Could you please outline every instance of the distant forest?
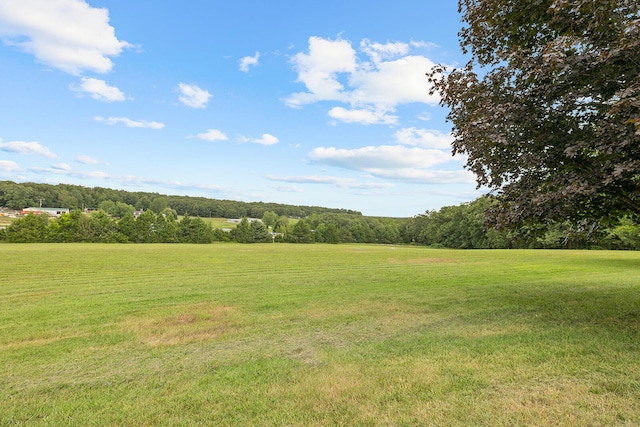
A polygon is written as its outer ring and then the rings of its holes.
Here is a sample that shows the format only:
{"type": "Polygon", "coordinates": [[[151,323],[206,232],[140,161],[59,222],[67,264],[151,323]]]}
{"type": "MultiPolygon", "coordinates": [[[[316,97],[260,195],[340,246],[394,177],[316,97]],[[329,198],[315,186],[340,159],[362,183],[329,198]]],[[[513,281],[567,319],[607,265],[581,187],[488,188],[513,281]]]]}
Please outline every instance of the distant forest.
{"type": "Polygon", "coordinates": [[[556,222],[528,224],[515,229],[496,230],[486,227],[485,218],[495,201],[489,195],[457,206],[448,206],[409,218],[367,217],[356,211],[309,206],[297,206],[259,202],[251,203],[183,196],[166,196],[154,193],[130,192],[95,187],[91,188],[63,184],[55,185],[2,181],[0,185],[0,206],[15,209],[43,206],[72,209],[58,218],[31,214],[14,220],[4,229],[0,229],[0,241],[11,243],[46,242],[157,243],[206,243],[232,241],[242,243],[280,242],[295,243],[354,243],[409,244],[437,247],[475,249],[501,248],[594,249],[640,250],[640,226],[635,218],[623,217],[612,224],[556,222]],[[210,218],[244,218],[237,226],[229,231],[216,228],[203,219],[210,218]],[[133,215],[135,209],[145,212],[138,216],[133,215]],[[86,208],[93,211],[88,214],[83,212],[86,208]],[[256,218],[262,221],[252,221],[247,218],[256,218]]]}
{"type": "Polygon", "coordinates": [[[221,200],[199,197],[168,195],[144,192],[131,192],[99,187],[92,188],[75,185],[63,184],[17,183],[10,181],[0,181],[0,206],[18,210],[30,207],[45,207],[75,209],[98,209],[103,202],[124,203],[132,206],[139,210],[151,210],[158,213],[169,207],[178,215],[188,215],[196,217],[241,218],[261,218],[266,211],[294,218],[303,218],[315,213],[343,213],[353,215],[363,215],[353,210],[327,208],[315,206],[299,206],[273,203],[221,200]]]}

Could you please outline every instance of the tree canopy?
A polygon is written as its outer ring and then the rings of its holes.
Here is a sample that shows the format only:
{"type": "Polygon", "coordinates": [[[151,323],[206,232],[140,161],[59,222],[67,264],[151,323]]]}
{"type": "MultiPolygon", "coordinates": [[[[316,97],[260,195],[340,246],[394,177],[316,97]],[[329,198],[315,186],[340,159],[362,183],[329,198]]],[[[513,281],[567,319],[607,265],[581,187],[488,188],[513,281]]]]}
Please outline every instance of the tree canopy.
{"type": "Polygon", "coordinates": [[[491,216],[496,224],[512,226],[525,223],[553,221],[595,221],[640,213],[640,3],[636,0],[539,0],[519,1],[497,0],[459,0],[459,8],[464,26],[459,34],[462,50],[471,57],[465,67],[452,70],[437,65],[429,74],[435,92],[441,94],[441,105],[451,108],[447,118],[453,123],[454,153],[467,155],[467,167],[476,174],[478,186],[487,186],[499,199],[491,216]]]}
{"type": "Polygon", "coordinates": [[[316,206],[301,206],[273,203],[210,199],[203,197],[164,195],[156,193],[134,192],[98,187],[92,188],[67,184],[59,184],[55,185],[29,182],[17,183],[10,181],[0,181],[0,205],[15,209],[37,206],[59,207],[72,209],[91,208],[99,208],[114,216],[123,217],[136,209],[153,211],[159,213],[171,208],[175,215],[185,215],[209,217],[239,218],[244,217],[261,218],[266,211],[272,211],[279,215],[294,217],[305,217],[313,213],[339,213],[363,215],[359,212],[345,209],[328,208],[316,206]]]}

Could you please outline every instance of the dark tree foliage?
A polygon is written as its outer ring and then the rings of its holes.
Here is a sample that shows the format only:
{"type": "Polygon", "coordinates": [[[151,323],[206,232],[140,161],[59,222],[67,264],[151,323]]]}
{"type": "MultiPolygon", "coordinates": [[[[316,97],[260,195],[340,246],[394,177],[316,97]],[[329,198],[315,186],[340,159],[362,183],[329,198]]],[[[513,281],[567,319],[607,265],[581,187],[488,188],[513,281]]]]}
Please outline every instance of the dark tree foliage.
{"type": "Polygon", "coordinates": [[[314,242],[314,234],[309,221],[305,219],[301,219],[294,224],[289,226],[285,234],[285,241],[291,243],[310,243],[314,242]]]}
{"type": "Polygon", "coordinates": [[[134,192],[97,187],[91,188],[65,184],[16,183],[11,181],[0,181],[0,205],[14,209],[20,209],[36,206],[70,208],[68,209],[101,208],[106,212],[119,217],[123,217],[136,209],[149,210],[160,213],[169,207],[178,215],[187,215],[204,218],[209,217],[238,218],[246,217],[255,218],[262,218],[265,213],[269,211],[281,216],[303,218],[315,213],[342,213],[362,216],[360,212],[343,209],[337,209],[314,206],[301,206],[259,202],[247,202],[212,199],[202,197],[163,195],[156,193],[134,192]]]}
{"type": "Polygon", "coordinates": [[[46,215],[36,215],[31,213],[17,221],[15,221],[5,230],[5,238],[8,243],[36,243],[46,241],[47,232],[47,228],[49,220],[46,215]]]}
{"type": "Polygon", "coordinates": [[[273,238],[269,233],[266,225],[262,221],[254,220],[250,221],[246,218],[242,218],[241,222],[233,229],[232,228],[230,238],[239,243],[269,243],[273,242],[273,238]]]}
{"type": "Polygon", "coordinates": [[[89,215],[79,211],[63,214],[58,218],[50,218],[46,215],[38,215],[30,214],[15,220],[0,234],[0,239],[10,243],[39,243],[43,242],[60,243],[82,242],[107,243],[208,243],[214,241],[227,241],[229,233],[218,229],[214,230],[211,226],[202,219],[185,216],[178,222],[172,215],[156,214],[149,210],[135,218],[130,213],[120,219],[113,218],[102,211],[93,212],[89,215]]]}
{"type": "Polygon", "coordinates": [[[486,186],[496,194],[500,202],[491,213],[496,224],[511,226],[552,221],[592,222],[640,213],[640,18],[639,0],[538,0],[518,1],[496,0],[459,0],[459,7],[465,27],[459,33],[462,50],[472,58],[462,69],[448,70],[442,66],[434,68],[429,76],[441,98],[441,105],[451,108],[448,117],[454,128],[454,153],[468,155],[467,167],[476,174],[478,186],[486,186]]]}
{"type": "Polygon", "coordinates": [[[619,218],[613,225],[605,227],[598,223],[591,227],[584,227],[569,221],[549,221],[545,224],[540,223],[524,225],[515,229],[498,229],[484,227],[484,217],[498,202],[494,197],[485,196],[470,202],[455,206],[446,206],[437,211],[428,211],[424,214],[413,217],[404,222],[401,227],[401,233],[405,242],[422,245],[462,249],[533,248],[560,249],[586,249],[590,248],[634,250],[640,248],[640,225],[628,217],[619,218]]]}
{"type": "Polygon", "coordinates": [[[507,233],[485,228],[483,224],[484,213],[490,208],[493,202],[490,197],[482,197],[472,202],[454,206],[446,206],[437,211],[429,211],[413,218],[406,223],[405,235],[409,237],[409,242],[430,246],[466,249],[506,248],[514,247],[523,244],[515,242],[513,236],[507,233]]]}
{"type": "Polygon", "coordinates": [[[268,231],[267,226],[263,222],[259,221],[253,221],[250,225],[250,229],[252,236],[253,242],[258,243],[272,243],[273,239],[271,235],[268,231]]]}
{"type": "Polygon", "coordinates": [[[230,232],[215,228],[201,218],[185,216],[178,221],[171,212],[156,214],[149,209],[135,218],[130,213],[119,219],[100,210],[89,214],[77,210],[54,218],[32,214],[13,220],[6,229],[0,229],[0,240],[12,243],[61,242],[130,243],[210,243],[216,241],[233,241],[241,243],[276,242],[307,243],[367,243],[390,244],[404,243],[453,248],[577,248],[640,249],[640,225],[630,217],[622,217],[613,226],[585,228],[568,221],[526,225],[514,230],[497,230],[484,227],[483,216],[497,201],[486,195],[474,201],[456,206],[449,206],[407,219],[364,217],[355,215],[326,213],[291,222],[276,229],[276,234],[272,236],[263,222],[244,218],[230,232]]]}

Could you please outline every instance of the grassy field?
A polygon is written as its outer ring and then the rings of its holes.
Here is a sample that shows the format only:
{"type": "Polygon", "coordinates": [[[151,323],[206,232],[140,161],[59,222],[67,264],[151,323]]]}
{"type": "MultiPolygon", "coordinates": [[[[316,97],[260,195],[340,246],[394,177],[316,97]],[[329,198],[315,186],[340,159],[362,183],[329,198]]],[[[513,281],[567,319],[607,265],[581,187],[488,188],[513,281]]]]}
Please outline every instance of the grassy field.
{"type": "Polygon", "coordinates": [[[188,245],[5,244],[0,246],[0,426],[178,425],[299,426],[341,425],[358,426],[523,426],[527,425],[640,426],[640,252],[567,251],[462,251],[367,245],[244,245],[234,244],[188,245]]]}
{"type": "MultiPolygon", "coordinates": [[[[227,218],[213,218],[203,217],[202,219],[206,222],[211,224],[213,228],[223,229],[228,228],[230,229],[235,228],[237,224],[232,222],[229,222],[227,218]]],[[[181,216],[178,218],[180,219],[183,217],[181,216]]]]}

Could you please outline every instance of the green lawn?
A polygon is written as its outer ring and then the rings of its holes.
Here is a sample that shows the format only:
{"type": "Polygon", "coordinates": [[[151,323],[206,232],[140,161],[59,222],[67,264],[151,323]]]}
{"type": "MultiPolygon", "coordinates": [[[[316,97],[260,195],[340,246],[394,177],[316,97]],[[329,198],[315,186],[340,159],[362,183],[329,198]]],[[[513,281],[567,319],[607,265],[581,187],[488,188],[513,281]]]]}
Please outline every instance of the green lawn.
{"type": "MultiPolygon", "coordinates": [[[[214,218],[202,217],[202,218],[205,222],[210,223],[212,227],[220,229],[224,229],[226,228],[230,229],[235,228],[237,224],[229,221],[227,218],[214,218]]],[[[183,217],[181,216],[178,218],[180,219],[183,217]]]]}
{"type": "Polygon", "coordinates": [[[0,256],[0,425],[70,426],[111,425],[318,426],[323,425],[392,426],[517,426],[521,425],[640,426],[640,252],[568,251],[463,251],[368,245],[214,244],[210,245],[2,244],[0,256]]]}

